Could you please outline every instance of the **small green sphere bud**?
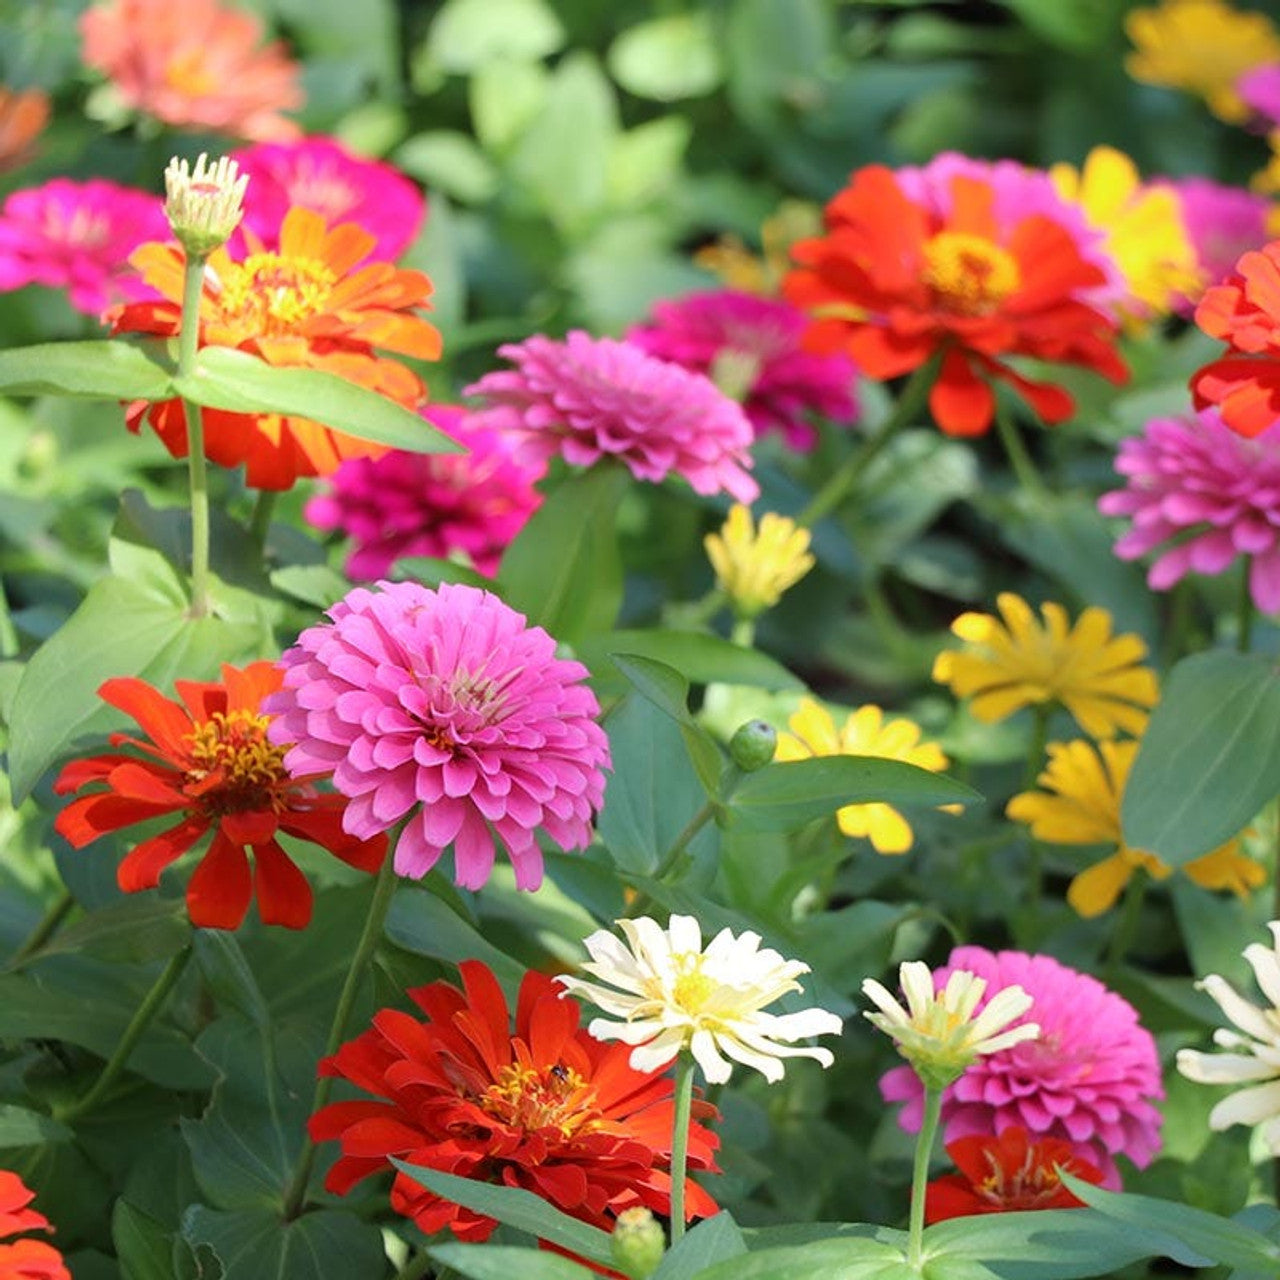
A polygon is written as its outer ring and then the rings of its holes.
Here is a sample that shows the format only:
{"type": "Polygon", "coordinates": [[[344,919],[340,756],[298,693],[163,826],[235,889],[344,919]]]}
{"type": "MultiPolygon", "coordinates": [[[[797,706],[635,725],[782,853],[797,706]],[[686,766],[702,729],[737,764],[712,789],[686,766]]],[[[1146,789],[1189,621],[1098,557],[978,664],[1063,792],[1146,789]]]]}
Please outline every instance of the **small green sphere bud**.
{"type": "Polygon", "coordinates": [[[763,767],[774,759],[777,741],[777,731],[768,723],[758,718],[743,723],[735,732],[729,743],[730,756],[736,765],[745,772],[753,772],[763,767]]]}
{"type": "Polygon", "coordinates": [[[665,1234],[662,1227],[648,1208],[637,1206],[619,1213],[611,1238],[611,1255],[616,1267],[632,1280],[645,1280],[656,1270],[664,1255],[666,1243],[665,1234]]]}

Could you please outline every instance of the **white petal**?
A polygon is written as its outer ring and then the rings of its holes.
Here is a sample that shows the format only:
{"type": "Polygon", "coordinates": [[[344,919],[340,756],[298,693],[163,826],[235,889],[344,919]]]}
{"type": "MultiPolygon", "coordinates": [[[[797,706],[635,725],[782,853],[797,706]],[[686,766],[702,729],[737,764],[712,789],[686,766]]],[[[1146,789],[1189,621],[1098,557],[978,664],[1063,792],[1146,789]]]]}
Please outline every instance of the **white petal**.
{"type": "Polygon", "coordinates": [[[671,952],[675,954],[688,953],[700,954],[702,950],[702,939],[700,926],[696,917],[684,915],[672,915],[669,920],[667,935],[671,952]]]}
{"type": "Polygon", "coordinates": [[[909,1017],[912,1021],[925,1018],[935,999],[935,990],[933,977],[927,965],[917,960],[902,963],[899,970],[899,979],[901,988],[906,998],[909,1017]]]}
{"type": "Polygon", "coordinates": [[[1198,985],[1213,998],[1230,1021],[1249,1035],[1263,1042],[1276,1042],[1276,1030],[1259,1009],[1238,995],[1229,983],[1218,975],[1209,975],[1198,985]]]}
{"type": "Polygon", "coordinates": [[[655,921],[647,917],[641,917],[633,920],[624,919],[617,922],[626,936],[631,950],[635,955],[640,971],[665,979],[671,973],[671,949],[667,935],[655,921]]]}
{"type": "Polygon", "coordinates": [[[991,999],[972,1024],[969,1036],[975,1040],[981,1040],[999,1031],[1031,1008],[1034,999],[1017,985],[999,990],[991,999]]]}
{"type": "Polygon", "coordinates": [[[656,1072],[670,1064],[685,1046],[685,1036],[672,1032],[668,1032],[644,1044],[633,1048],[629,1058],[629,1063],[633,1069],[646,1073],[656,1072]]]}
{"type": "Polygon", "coordinates": [[[653,1039],[667,1030],[661,1023],[651,1020],[616,1023],[603,1019],[593,1019],[588,1026],[588,1033],[594,1038],[602,1040],[618,1040],[629,1045],[637,1045],[653,1039]]]}
{"type": "Polygon", "coordinates": [[[1244,949],[1243,956],[1251,966],[1259,986],[1269,1002],[1274,1007],[1280,1007],[1280,965],[1275,950],[1254,942],[1244,949]]]}
{"type": "Polygon", "coordinates": [[[1234,1124],[1254,1125],[1280,1114],[1280,1081],[1274,1081],[1241,1090],[1221,1100],[1210,1113],[1209,1124],[1212,1130],[1222,1130],[1234,1124]]]}
{"type": "MultiPolygon", "coordinates": [[[[862,992],[880,1008],[890,1021],[903,1025],[908,1025],[910,1021],[909,1014],[883,985],[875,979],[867,978],[862,983],[862,992]]],[[[873,1017],[869,1013],[864,1016],[873,1017]]]]}
{"type": "Polygon", "coordinates": [[[993,1036],[987,1037],[968,1046],[973,1051],[983,1055],[997,1053],[1016,1044],[1036,1039],[1040,1033],[1040,1025],[1033,1023],[1025,1023],[993,1036]]]}
{"type": "Polygon", "coordinates": [[[784,1070],[776,1055],[766,1054],[750,1047],[740,1040],[732,1036],[722,1034],[716,1037],[716,1043],[726,1056],[761,1073],[770,1083],[780,1081],[784,1075],[784,1070]]]}
{"type": "Polygon", "coordinates": [[[1177,1070],[1185,1077],[1199,1083],[1210,1084],[1233,1084],[1275,1078],[1279,1073],[1276,1067],[1247,1054],[1219,1053],[1206,1053],[1182,1048],[1177,1055],[1177,1070]]]}
{"type": "Polygon", "coordinates": [[[704,1030],[697,1030],[690,1041],[690,1049],[695,1059],[702,1070],[705,1078],[710,1083],[726,1083],[730,1078],[732,1069],[729,1063],[723,1059],[717,1051],[714,1040],[710,1033],[704,1030]]]}
{"type": "Polygon", "coordinates": [[[758,1015],[763,1033],[782,1040],[793,1041],[827,1034],[840,1035],[843,1029],[843,1020],[837,1015],[818,1007],[781,1015],[758,1015]]]}

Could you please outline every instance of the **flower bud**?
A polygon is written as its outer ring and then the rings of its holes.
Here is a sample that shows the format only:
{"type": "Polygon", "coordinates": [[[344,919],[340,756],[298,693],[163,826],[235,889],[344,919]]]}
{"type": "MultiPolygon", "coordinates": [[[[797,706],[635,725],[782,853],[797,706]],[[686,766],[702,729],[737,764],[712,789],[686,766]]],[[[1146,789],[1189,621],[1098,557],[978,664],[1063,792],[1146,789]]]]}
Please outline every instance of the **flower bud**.
{"type": "Polygon", "coordinates": [[[754,719],[741,724],[730,739],[729,748],[731,759],[744,772],[754,772],[774,760],[777,742],[777,731],[768,723],[760,719],[754,719]]]}
{"type": "Polygon", "coordinates": [[[619,1213],[611,1238],[611,1253],[614,1265],[632,1280],[644,1280],[656,1270],[665,1253],[665,1235],[662,1227],[648,1208],[637,1206],[619,1213]]]}
{"type": "Polygon", "coordinates": [[[223,157],[210,167],[205,154],[201,153],[192,172],[186,160],[172,159],[165,172],[166,198],[164,209],[174,234],[190,257],[203,259],[226,242],[238,225],[243,215],[242,201],[249,181],[248,175],[239,175],[236,161],[223,157]]]}

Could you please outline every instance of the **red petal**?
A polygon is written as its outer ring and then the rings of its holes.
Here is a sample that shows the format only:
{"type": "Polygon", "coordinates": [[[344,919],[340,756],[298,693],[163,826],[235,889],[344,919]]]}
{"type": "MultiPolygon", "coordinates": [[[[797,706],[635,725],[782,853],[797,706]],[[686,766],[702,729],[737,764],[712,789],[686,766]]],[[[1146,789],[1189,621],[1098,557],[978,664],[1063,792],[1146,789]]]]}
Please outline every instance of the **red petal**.
{"type": "Polygon", "coordinates": [[[305,877],[274,840],[254,845],[254,883],[260,918],[264,924],[276,924],[295,929],[305,928],[312,915],[312,892],[305,877]]]}
{"type": "Polygon", "coordinates": [[[155,805],[121,798],[110,793],[100,793],[76,799],[64,807],[55,818],[54,829],[75,848],[82,848],[107,832],[150,819],[185,806],[155,805]]]}
{"type": "Polygon", "coordinates": [[[143,680],[132,677],[118,677],[107,681],[99,688],[99,696],[106,702],[132,716],[156,746],[177,762],[185,760],[188,753],[187,741],[194,729],[191,719],[177,703],[165,697],[143,680]]]}
{"type": "Polygon", "coordinates": [[[217,831],[208,851],[193,874],[187,888],[187,904],[192,923],[200,927],[235,929],[242,923],[252,897],[252,877],[248,859],[243,849],[233,844],[217,831]]]}
{"type": "Polygon", "coordinates": [[[199,816],[188,816],[180,823],[164,832],[137,845],[122,861],[117,871],[118,884],[123,891],[129,893],[155,888],[163,870],[189,850],[208,828],[207,820],[199,816]]]}

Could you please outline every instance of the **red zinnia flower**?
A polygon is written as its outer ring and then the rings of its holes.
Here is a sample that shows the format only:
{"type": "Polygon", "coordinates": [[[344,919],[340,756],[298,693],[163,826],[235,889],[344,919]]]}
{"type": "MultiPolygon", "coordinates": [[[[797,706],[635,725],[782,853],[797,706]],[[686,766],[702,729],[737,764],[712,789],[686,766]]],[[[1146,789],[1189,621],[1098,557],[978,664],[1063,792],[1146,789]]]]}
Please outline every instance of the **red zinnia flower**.
{"type": "MultiPolygon", "coordinates": [[[[59,1251],[47,1243],[25,1239],[0,1244],[0,1280],[72,1280],[59,1251]]],[[[8,1237],[22,1232],[51,1229],[44,1215],[27,1207],[35,1196],[17,1175],[9,1171],[0,1170],[0,1237],[8,1237]]]]}
{"type": "Polygon", "coordinates": [[[947,1144],[946,1151],[960,1172],[933,1180],[926,1189],[925,1220],[931,1223],[955,1217],[1011,1211],[1085,1207],[1061,1182],[1059,1168],[1095,1186],[1103,1180],[1102,1172],[1078,1155],[1067,1140],[1041,1137],[1031,1143],[1024,1128],[1014,1126],[997,1135],[970,1135],[947,1144]]]}
{"type": "Polygon", "coordinates": [[[1101,268],[1087,260],[1069,229],[1041,211],[1003,224],[997,216],[995,187],[982,177],[958,174],[951,179],[952,205],[944,212],[909,198],[890,169],[874,165],[860,170],[826,208],[827,235],[795,244],[792,254],[801,265],[784,282],[785,297],[815,316],[805,342],[813,352],[846,352],[865,375],[883,380],[908,373],[942,352],[941,370],[930,392],[929,406],[940,429],[953,436],[985,434],[994,416],[993,380],[1009,382],[1047,423],[1063,421],[1074,409],[1073,399],[1062,387],[1026,380],[1004,361],[1019,356],[1087,367],[1119,383],[1127,378],[1127,369],[1115,350],[1116,322],[1085,300],[1088,291],[1107,282],[1101,268]]]}
{"type": "Polygon", "coordinates": [[[166,698],[144,681],[130,677],[107,680],[98,691],[102,700],[134,717],[146,736],[140,739],[119,732],[110,736],[111,746],[129,746],[144,754],[108,753],[67,764],[53,786],[58,795],[93,787],[65,807],[54,822],[57,832],[79,849],[108,832],[167,814],[181,814],[178,824],[137,844],[118,866],[118,883],[126,893],[155,888],[162,871],[213,829],[213,839],[188,883],[186,899],[194,925],[232,930],[241,923],[255,894],[263,922],[301,929],[310,921],[313,895],[305,878],[275,839],[278,831],[319,844],[350,865],[366,871],[378,869],[387,848],[385,835],[362,841],[345,833],[341,826],[346,797],[317,793],[309,778],[291,778],[282,763],[287,748],[269,743],[266,730],[271,718],[260,710],[263,698],[281,688],[282,672],[269,662],[254,662],[242,670],[224,664],[221,683],[175,682],[181,703],[166,698]],[[252,872],[245,848],[253,852],[252,872]]]}
{"type": "MultiPolygon", "coordinates": [[[[530,1190],[575,1217],[609,1230],[613,1215],[639,1204],[664,1215],[670,1211],[669,1161],[673,1119],[672,1082],[662,1074],[638,1072],[629,1066],[630,1047],[597,1041],[579,1027],[579,1007],[546,975],[529,971],[521,984],[513,1036],[507,1002],[490,969],[474,959],[459,965],[464,991],[441,981],[408,992],[427,1020],[391,1008],[378,1012],[371,1028],[320,1064],[321,1073],[342,1077],[384,1100],[336,1102],[317,1112],[308,1125],[313,1140],[339,1139],[343,1151],[326,1178],[326,1189],[343,1195],[362,1178],[391,1168],[388,1156],[451,1174],[530,1190]]],[[[492,1233],[496,1221],[443,1200],[397,1171],[391,1194],[392,1206],[430,1234],[448,1227],[463,1240],[482,1241],[492,1233]]],[[[717,1138],[696,1122],[690,1128],[689,1167],[711,1170],[717,1138]]],[[[690,1180],[685,1189],[689,1217],[712,1215],[718,1207],[707,1193],[690,1180]]]]}
{"type": "Polygon", "coordinates": [[[1195,313],[1196,322],[1205,332],[1228,343],[1228,351],[1192,376],[1191,387],[1197,409],[1216,404],[1226,425],[1242,436],[1255,437],[1280,420],[1280,241],[1274,241],[1261,249],[1244,253],[1238,260],[1234,274],[1206,291],[1195,313]]]}

